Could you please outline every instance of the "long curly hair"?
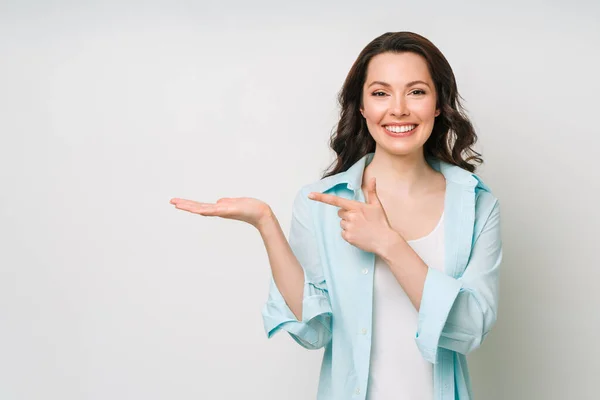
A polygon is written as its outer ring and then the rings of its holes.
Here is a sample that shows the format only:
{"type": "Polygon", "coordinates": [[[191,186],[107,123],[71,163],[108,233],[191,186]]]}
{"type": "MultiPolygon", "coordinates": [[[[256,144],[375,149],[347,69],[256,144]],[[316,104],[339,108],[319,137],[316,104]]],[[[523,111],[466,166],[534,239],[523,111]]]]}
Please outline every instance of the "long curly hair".
{"type": "Polygon", "coordinates": [[[468,161],[483,164],[482,156],[471,147],[477,142],[477,135],[465,112],[457,87],[455,76],[449,63],[439,49],[430,41],[421,35],[411,32],[388,32],[374,39],[363,49],[352,66],[338,95],[338,101],[340,108],[340,118],[334,133],[330,137],[330,146],[338,156],[321,178],[345,171],[367,153],[374,152],[376,143],[370,134],[365,121],[360,112],[362,105],[363,89],[369,62],[376,55],[387,52],[411,52],[421,55],[426,61],[437,92],[436,106],[441,112],[435,120],[431,135],[423,146],[424,156],[433,157],[458,166],[471,172],[475,172],[477,166],[468,161]]]}

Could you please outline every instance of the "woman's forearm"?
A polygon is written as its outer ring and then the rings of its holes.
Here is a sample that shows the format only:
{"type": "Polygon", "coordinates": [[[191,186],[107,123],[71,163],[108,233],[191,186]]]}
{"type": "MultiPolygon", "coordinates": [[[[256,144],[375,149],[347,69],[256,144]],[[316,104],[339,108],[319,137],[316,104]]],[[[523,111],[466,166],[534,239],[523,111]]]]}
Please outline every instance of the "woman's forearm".
{"type": "Polygon", "coordinates": [[[304,286],[304,274],[301,266],[297,258],[293,252],[275,215],[270,210],[256,227],[259,231],[264,242],[272,272],[273,278],[278,289],[290,309],[300,322],[302,319],[302,306],[304,286]]]}
{"type": "Polygon", "coordinates": [[[406,241],[396,232],[392,232],[385,242],[386,244],[378,255],[389,265],[391,271],[411,301],[416,310],[419,311],[425,282],[429,268],[425,263],[406,241]]]}

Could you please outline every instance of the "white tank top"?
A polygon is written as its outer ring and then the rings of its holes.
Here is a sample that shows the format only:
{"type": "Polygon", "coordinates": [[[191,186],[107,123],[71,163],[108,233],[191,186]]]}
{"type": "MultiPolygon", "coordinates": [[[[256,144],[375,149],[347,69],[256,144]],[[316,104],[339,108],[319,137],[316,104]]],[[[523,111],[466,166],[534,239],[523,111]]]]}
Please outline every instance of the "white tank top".
{"type": "MultiPolygon", "coordinates": [[[[422,358],[415,341],[415,334],[417,327],[418,313],[387,264],[376,255],[375,262],[373,310],[373,326],[369,382],[367,388],[367,400],[433,400],[433,364],[422,358]]],[[[444,213],[434,230],[424,237],[407,242],[429,267],[444,271],[444,213]]]]}

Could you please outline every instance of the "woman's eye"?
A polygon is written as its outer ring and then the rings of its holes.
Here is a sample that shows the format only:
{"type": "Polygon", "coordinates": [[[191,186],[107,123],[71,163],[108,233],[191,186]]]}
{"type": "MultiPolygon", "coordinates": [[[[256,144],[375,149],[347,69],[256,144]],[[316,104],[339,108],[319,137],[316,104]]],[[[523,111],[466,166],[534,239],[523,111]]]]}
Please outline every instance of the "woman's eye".
{"type": "Polygon", "coordinates": [[[416,90],[415,90],[411,93],[420,94],[425,94],[425,91],[418,89],[416,90]]]}
{"type": "Polygon", "coordinates": [[[385,93],[380,91],[379,91],[375,92],[372,94],[377,97],[382,97],[377,95],[379,94],[385,95],[385,93]]]}

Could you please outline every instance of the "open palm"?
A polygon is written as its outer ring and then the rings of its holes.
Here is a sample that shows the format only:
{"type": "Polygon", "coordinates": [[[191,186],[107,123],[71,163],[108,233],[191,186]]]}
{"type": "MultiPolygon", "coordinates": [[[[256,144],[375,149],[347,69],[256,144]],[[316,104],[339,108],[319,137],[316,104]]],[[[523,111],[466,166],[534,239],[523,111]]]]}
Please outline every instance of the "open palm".
{"type": "Polygon", "coordinates": [[[204,216],[214,216],[246,222],[256,227],[266,218],[270,215],[271,211],[269,205],[262,201],[254,198],[246,197],[241,197],[237,198],[221,198],[215,203],[204,203],[191,200],[176,198],[171,199],[169,202],[179,209],[204,216]]]}

